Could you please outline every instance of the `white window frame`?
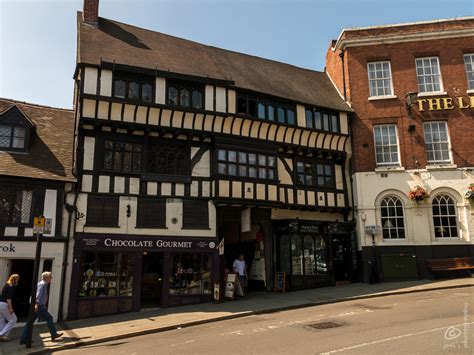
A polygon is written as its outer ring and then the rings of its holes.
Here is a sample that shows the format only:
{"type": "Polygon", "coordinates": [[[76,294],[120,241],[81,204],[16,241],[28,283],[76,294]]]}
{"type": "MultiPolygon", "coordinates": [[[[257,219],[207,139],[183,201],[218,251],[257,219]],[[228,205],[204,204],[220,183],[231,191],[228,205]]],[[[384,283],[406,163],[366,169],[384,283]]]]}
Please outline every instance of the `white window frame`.
{"type": "MultiPolygon", "coordinates": [[[[400,148],[398,132],[397,125],[395,124],[382,124],[378,125],[374,125],[373,128],[374,149],[375,157],[375,161],[377,166],[401,166],[400,148]],[[395,162],[379,162],[377,159],[377,152],[376,133],[376,129],[384,127],[385,126],[393,126],[395,129],[395,134],[397,150],[397,156],[398,160],[395,162]]],[[[389,146],[393,146],[395,144],[388,144],[388,147],[389,146]]],[[[382,148],[383,147],[387,146],[387,145],[382,145],[382,148]]]]}
{"type": "MultiPolygon", "coordinates": [[[[447,121],[429,121],[423,123],[423,129],[425,144],[425,148],[427,160],[428,164],[452,164],[452,152],[450,138],[448,123],[447,121]],[[446,128],[447,141],[441,141],[433,142],[433,141],[429,144],[434,144],[447,143],[448,147],[448,154],[449,158],[446,160],[430,160],[428,157],[427,141],[426,132],[426,126],[430,125],[431,129],[431,133],[432,131],[433,133],[432,128],[435,123],[438,128],[440,124],[444,124],[446,128]]],[[[439,129],[438,132],[439,134],[439,129]]]]}
{"type": "MultiPolygon", "coordinates": [[[[392,77],[391,65],[390,61],[377,61],[373,62],[368,62],[367,65],[367,70],[369,89],[369,99],[378,98],[376,99],[387,98],[394,98],[393,78],[392,77]],[[386,93],[382,95],[372,95],[371,91],[372,83],[375,83],[380,80],[389,80],[390,82],[390,93],[386,93]],[[371,72],[370,68],[373,64],[375,73],[376,71],[375,66],[378,64],[388,64],[388,67],[389,77],[378,78],[372,79],[370,77],[370,72],[371,72]]],[[[383,86],[384,90],[385,92],[385,86],[384,88],[383,86]]],[[[383,73],[383,69],[382,67],[382,71],[383,73]]],[[[376,88],[375,91],[377,91],[376,88]]]]}
{"type": "Polygon", "coordinates": [[[383,197],[380,201],[380,223],[382,230],[382,238],[384,242],[398,240],[407,240],[406,227],[406,216],[404,203],[402,199],[396,195],[392,194],[383,197]],[[382,211],[387,208],[387,210],[390,206],[384,208],[383,204],[385,200],[399,201],[401,205],[402,211],[402,216],[397,215],[396,206],[395,202],[395,215],[389,215],[389,217],[384,217],[382,211]],[[384,227],[384,218],[386,219],[385,224],[390,218],[395,219],[396,224],[388,227],[384,227]],[[403,228],[399,227],[397,221],[400,217],[403,221],[403,228]],[[386,228],[389,232],[389,237],[387,238],[384,237],[384,231],[386,228]],[[399,237],[400,233],[399,230],[403,229],[403,237],[399,237]],[[395,237],[392,237],[392,233],[394,233],[395,237]]]}
{"type": "MultiPolygon", "coordinates": [[[[456,239],[460,239],[460,233],[458,217],[457,208],[457,203],[455,198],[449,194],[445,193],[440,193],[432,197],[431,203],[432,206],[431,211],[431,221],[433,228],[434,232],[434,236],[436,240],[445,239],[449,239],[451,240],[456,239]],[[434,201],[442,198],[450,198],[453,203],[454,209],[454,214],[449,214],[449,210],[446,214],[439,214],[435,215],[433,210],[434,206],[434,201]],[[448,218],[448,225],[443,225],[441,221],[441,226],[437,226],[442,228],[447,227],[449,231],[446,231],[448,235],[446,236],[442,235],[441,237],[437,237],[436,234],[435,218],[444,218],[448,218]],[[449,221],[450,216],[455,218],[456,235],[454,236],[451,235],[451,230],[448,228],[452,228],[449,221]]],[[[440,233],[443,234],[443,232],[440,233]]]]}
{"type": "MultiPolygon", "coordinates": [[[[431,56],[429,57],[425,57],[415,58],[415,71],[417,79],[418,89],[419,94],[423,95],[424,94],[440,93],[444,93],[444,89],[442,76],[440,64],[438,56],[431,56]],[[420,84],[419,80],[420,76],[418,73],[418,69],[417,62],[420,61],[426,60],[429,59],[431,64],[431,59],[436,59],[439,78],[439,90],[433,91],[421,91],[420,88],[420,84]]],[[[430,76],[434,75],[432,74],[424,74],[423,77],[430,76]]],[[[425,86],[426,88],[426,84],[425,82],[425,86]]],[[[423,68],[424,70],[424,65],[423,68]]]]}
{"type": "Polygon", "coordinates": [[[470,80],[469,77],[469,73],[472,73],[473,78],[474,76],[474,53],[468,53],[463,56],[466,74],[468,93],[473,93],[474,91],[474,79],[470,80]],[[468,70],[468,63],[465,61],[468,57],[470,61],[471,71],[468,70]]]}

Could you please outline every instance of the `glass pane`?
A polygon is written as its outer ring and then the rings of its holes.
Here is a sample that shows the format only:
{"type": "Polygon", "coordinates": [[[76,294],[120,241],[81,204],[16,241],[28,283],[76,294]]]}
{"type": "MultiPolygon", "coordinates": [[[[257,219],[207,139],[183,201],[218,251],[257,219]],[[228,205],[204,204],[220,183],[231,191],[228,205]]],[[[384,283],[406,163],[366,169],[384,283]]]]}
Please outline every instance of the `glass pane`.
{"type": "Polygon", "coordinates": [[[114,97],[125,98],[125,81],[123,80],[119,79],[114,81],[114,97]]]}
{"type": "Polygon", "coordinates": [[[192,106],[195,108],[201,109],[202,107],[202,95],[200,91],[194,90],[192,94],[192,106]]]}
{"type": "Polygon", "coordinates": [[[228,175],[235,176],[237,176],[237,166],[234,164],[229,164],[228,167],[228,175]]]}
{"type": "Polygon", "coordinates": [[[174,105],[178,105],[178,91],[175,87],[171,86],[168,89],[168,104],[174,105]]]}
{"type": "Polygon", "coordinates": [[[272,156],[268,156],[267,158],[267,162],[268,166],[273,167],[275,166],[276,158],[272,156]]]}
{"type": "Polygon", "coordinates": [[[259,155],[258,158],[258,164],[261,166],[266,166],[266,156],[264,155],[259,155]]]}
{"type": "Polygon", "coordinates": [[[17,127],[15,127],[14,130],[14,135],[12,145],[13,148],[24,148],[25,138],[25,128],[17,127]]]}
{"type": "Polygon", "coordinates": [[[274,170],[272,169],[267,169],[267,178],[270,179],[274,179],[275,177],[274,170]]]}
{"type": "Polygon", "coordinates": [[[218,173],[221,174],[226,175],[227,173],[227,168],[226,170],[227,165],[223,163],[219,163],[218,166],[218,173]]]}
{"type": "Polygon", "coordinates": [[[275,110],[273,106],[269,105],[268,106],[268,120],[273,121],[275,120],[275,110]]]}
{"type": "Polygon", "coordinates": [[[319,112],[314,112],[315,122],[315,128],[318,129],[322,129],[322,124],[321,113],[319,112]]]}
{"type": "Polygon", "coordinates": [[[238,155],[238,159],[239,163],[247,163],[247,153],[243,152],[239,152],[238,155]]]}
{"type": "Polygon", "coordinates": [[[266,179],[267,178],[266,169],[264,168],[259,168],[259,178],[264,179],[266,179]]]}
{"type": "Polygon", "coordinates": [[[249,163],[249,164],[256,165],[257,159],[256,161],[257,157],[256,159],[256,154],[251,153],[248,155],[249,163]]]}
{"type": "Polygon", "coordinates": [[[107,140],[105,142],[105,148],[108,149],[113,149],[113,141],[107,140]]]}
{"type": "Polygon", "coordinates": [[[114,156],[113,169],[116,170],[121,170],[122,166],[121,157],[122,159],[121,152],[114,152],[114,156]]]}
{"type": "Polygon", "coordinates": [[[141,155],[139,154],[133,154],[132,170],[136,172],[138,172],[140,171],[141,163],[141,155]]]}
{"type": "Polygon", "coordinates": [[[139,97],[139,85],[137,82],[131,81],[130,83],[129,81],[128,94],[128,98],[131,99],[138,99],[139,97]]]}
{"type": "Polygon", "coordinates": [[[306,126],[309,128],[313,128],[313,112],[310,110],[306,110],[306,126]]]}
{"type": "Polygon", "coordinates": [[[152,85],[148,84],[143,84],[142,87],[142,100],[147,102],[151,102],[152,100],[152,85]]]}
{"type": "Polygon", "coordinates": [[[104,154],[104,168],[107,169],[111,169],[112,167],[112,151],[105,151],[104,154]]]}
{"type": "Polygon", "coordinates": [[[218,150],[218,160],[220,160],[225,161],[226,159],[226,151],[224,150],[218,150]]]}
{"type": "Polygon", "coordinates": [[[248,170],[248,176],[254,178],[258,177],[256,175],[256,168],[252,167],[249,167],[248,170]]]}
{"type": "Polygon", "coordinates": [[[266,118],[265,105],[263,103],[259,103],[258,106],[258,118],[264,119],[266,118]]]}
{"type": "Polygon", "coordinates": [[[295,124],[295,115],[293,110],[292,109],[288,109],[287,112],[287,118],[288,124],[292,124],[291,125],[295,124]]]}
{"type": "Polygon", "coordinates": [[[285,121],[285,111],[282,107],[278,107],[277,112],[278,123],[279,122],[280,122],[284,123],[285,121]]]}
{"type": "Polygon", "coordinates": [[[4,127],[0,127],[0,147],[10,147],[10,143],[12,131],[12,128],[3,126],[4,127]]]}
{"type": "Polygon", "coordinates": [[[228,151],[228,161],[231,162],[236,162],[237,160],[237,152],[235,151],[228,151]]]}
{"type": "Polygon", "coordinates": [[[131,153],[127,152],[124,153],[123,171],[130,171],[131,169],[131,153]]]}
{"type": "Polygon", "coordinates": [[[247,166],[243,165],[239,165],[239,176],[244,177],[248,176],[247,175],[247,166]]]}
{"type": "Polygon", "coordinates": [[[183,106],[187,107],[190,106],[190,94],[189,90],[185,89],[181,89],[180,94],[180,105],[183,106]]]}

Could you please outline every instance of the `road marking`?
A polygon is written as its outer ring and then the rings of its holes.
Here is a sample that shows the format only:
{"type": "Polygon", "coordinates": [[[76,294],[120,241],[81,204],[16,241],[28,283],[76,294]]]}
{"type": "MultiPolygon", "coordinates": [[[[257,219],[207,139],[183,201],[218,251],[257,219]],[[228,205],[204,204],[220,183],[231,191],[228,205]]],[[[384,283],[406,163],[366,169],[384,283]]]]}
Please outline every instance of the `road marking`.
{"type": "Polygon", "coordinates": [[[195,340],[189,340],[185,342],[183,343],[186,344],[187,344],[195,342],[195,340]]]}
{"type": "MultiPolygon", "coordinates": [[[[326,355],[351,350],[377,344],[409,337],[438,331],[441,330],[446,330],[448,326],[441,327],[425,330],[417,332],[405,334],[369,342],[359,344],[348,347],[338,349],[326,352],[319,354],[326,355]]],[[[462,323],[454,325],[454,327],[463,326],[467,324],[474,324],[474,322],[467,323],[462,323]]]]}
{"type": "Polygon", "coordinates": [[[224,333],[220,334],[221,336],[228,335],[236,334],[238,335],[242,335],[242,330],[236,330],[238,331],[227,332],[229,333],[224,333]]]}

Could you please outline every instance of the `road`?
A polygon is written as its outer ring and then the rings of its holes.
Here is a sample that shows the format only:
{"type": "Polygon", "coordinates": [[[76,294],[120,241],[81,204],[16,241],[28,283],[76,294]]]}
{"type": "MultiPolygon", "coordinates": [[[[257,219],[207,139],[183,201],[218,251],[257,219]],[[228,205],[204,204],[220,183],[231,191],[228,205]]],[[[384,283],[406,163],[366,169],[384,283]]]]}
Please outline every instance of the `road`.
{"type": "Polygon", "coordinates": [[[138,354],[285,354],[456,354],[474,354],[474,296],[470,288],[459,288],[345,302],[230,320],[99,344],[61,352],[60,354],[138,354]]]}

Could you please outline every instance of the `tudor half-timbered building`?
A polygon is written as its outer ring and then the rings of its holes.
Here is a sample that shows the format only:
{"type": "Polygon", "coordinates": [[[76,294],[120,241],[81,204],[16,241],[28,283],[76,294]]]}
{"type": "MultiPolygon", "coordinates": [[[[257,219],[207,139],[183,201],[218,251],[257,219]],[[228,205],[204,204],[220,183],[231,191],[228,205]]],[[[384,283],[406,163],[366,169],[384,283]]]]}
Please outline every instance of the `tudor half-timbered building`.
{"type": "Polygon", "coordinates": [[[350,280],[353,260],[351,252],[352,232],[348,167],[351,154],[348,120],[349,110],[325,74],[273,61],[209,46],[98,17],[98,1],[86,1],[83,12],[78,14],[78,39],[75,99],[76,107],[76,164],[79,187],[73,273],[69,314],[71,318],[134,310],[147,306],[166,306],[211,300],[215,283],[222,280],[222,273],[240,253],[244,253],[249,265],[250,288],[271,289],[275,271],[286,271],[289,289],[298,289],[332,284],[336,281],[350,280]],[[224,255],[219,258],[218,243],[224,244],[224,255]]]}
{"type": "Polygon", "coordinates": [[[33,217],[45,216],[50,222],[50,227],[42,236],[43,244],[40,262],[40,271],[52,271],[53,277],[49,298],[49,309],[55,320],[62,318],[69,294],[67,290],[69,285],[65,276],[66,271],[70,274],[66,259],[71,233],[67,230],[73,221],[72,209],[67,208],[66,203],[72,204],[73,197],[72,190],[75,179],[72,173],[72,141],[74,129],[74,118],[73,111],[42,106],[1,98],[0,103],[0,283],[4,285],[11,273],[20,274],[20,280],[15,292],[14,308],[20,322],[26,320],[28,314],[34,266],[36,239],[33,234],[33,217]]]}

